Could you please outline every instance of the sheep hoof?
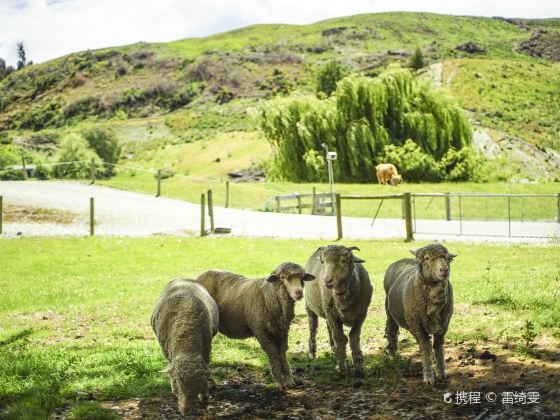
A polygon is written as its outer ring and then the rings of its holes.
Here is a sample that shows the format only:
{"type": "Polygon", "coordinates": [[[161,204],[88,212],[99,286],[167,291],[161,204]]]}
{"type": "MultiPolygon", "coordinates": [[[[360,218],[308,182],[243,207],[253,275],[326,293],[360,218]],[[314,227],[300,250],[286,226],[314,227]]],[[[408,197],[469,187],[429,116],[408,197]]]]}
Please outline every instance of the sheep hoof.
{"type": "Polygon", "coordinates": [[[424,383],[428,385],[434,385],[435,383],[434,375],[433,372],[428,373],[430,374],[424,374],[424,383]]]}

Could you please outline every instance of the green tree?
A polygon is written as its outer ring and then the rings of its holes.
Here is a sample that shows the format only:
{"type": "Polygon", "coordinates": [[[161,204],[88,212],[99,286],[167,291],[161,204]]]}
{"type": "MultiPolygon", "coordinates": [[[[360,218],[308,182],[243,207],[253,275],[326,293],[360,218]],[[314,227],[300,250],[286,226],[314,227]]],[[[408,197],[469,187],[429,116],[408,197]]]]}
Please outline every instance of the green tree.
{"type": "Polygon", "coordinates": [[[109,129],[100,127],[95,127],[82,131],[82,136],[84,137],[88,144],[104,162],[105,171],[105,175],[110,177],[114,172],[114,164],[117,164],[120,158],[121,150],[118,139],[113,131],[109,129]]]}
{"type": "Polygon", "coordinates": [[[18,57],[17,66],[17,70],[24,68],[27,64],[26,54],[25,49],[23,42],[18,42],[17,45],[17,51],[18,57]]]}
{"type": "Polygon", "coordinates": [[[409,60],[409,67],[416,70],[420,69],[424,67],[425,67],[425,62],[422,51],[418,46],[415,51],[412,55],[409,60]]]}
{"type": "Polygon", "coordinates": [[[90,177],[91,172],[91,161],[93,160],[96,167],[100,167],[103,163],[94,150],[90,148],[87,141],[80,134],[72,133],[63,137],[59,144],[59,148],[55,158],[57,164],[54,168],[54,176],[58,178],[62,178],[85,179],[90,177]]]}
{"type": "Polygon", "coordinates": [[[275,153],[267,168],[272,178],[296,181],[319,181],[321,163],[311,151],[322,151],[321,143],[326,143],[338,152],[338,159],[335,166],[335,175],[338,180],[352,182],[370,182],[375,180],[375,165],[387,145],[403,146],[408,138],[419,152],[420,169],[412,171],[419,180],[441,179],[438,163],[450,148],[460,150],[472,144],[472,131],[468,121],[461,111],[450,99],[415,77],[411,71],[406,69],[393,69],[375,79],[361,76],[349,76],[339,81],[334,95],[325,101],[310,97],[270,101],[261,108],[260,126],[275,153]],[[430,174],[426,178],[421,175],[423,169],[429,168],[430,174]]]}
{"type": "Polygon", "coordinates": [[[316,93],[323,93],[327,96],[329,96],[336,90],[337,82],[347,75],[349,71],[348,67],[334,60],[320,66],[317,72],[316,93]]]}

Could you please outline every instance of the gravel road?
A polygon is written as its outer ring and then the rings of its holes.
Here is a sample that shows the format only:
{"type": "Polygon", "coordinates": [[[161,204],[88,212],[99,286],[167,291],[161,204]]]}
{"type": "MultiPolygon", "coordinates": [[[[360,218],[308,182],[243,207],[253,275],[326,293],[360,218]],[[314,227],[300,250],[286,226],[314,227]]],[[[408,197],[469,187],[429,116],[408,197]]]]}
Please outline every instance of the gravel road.
{"type": "MultiPolygon", "coordinates": [[[[146,236],[158,234],[175,235],[197,235],[200,230],[200,205],[162,197],[156,198],[152,196],[94,185],[87,185],[74,182],[2,181],[0,187],[5,206],[12,205],[68,211],[78,215],[73,222],[68,224],[13,222],[4,222],[3,236],[14,236],[19,233],[26,236],[63,235],[85,235],[89,233],[88,217],[90,196],[95,198],[96,235],[113,236],[146,236]]],[[[216,226],[231,228],[231,235],[236,236],[319,239],[324,240],[335,240],[337,235],[335,217],[276,213],[214,207],[216,226]]],[[[476,236],[482,232],[486,234],[507,235],[509,227],[506,222],[463,222],[461,227],[457,221],[417,220],[415,239],[490,242],[521,242],[544,243],[551,242],[546,238],[521,238],[476,236]],[[461,229],[470,236],[458,235],[461,229]]],[[[344,239],[376,239],[405,237],[404,221],[400,219],[377,219],[372,228],[370,218],[343,217],[344,239]]],[[[520,234],[560,238],[560,223],[519,223],[511,222],[512,235],[520,234]]]]}

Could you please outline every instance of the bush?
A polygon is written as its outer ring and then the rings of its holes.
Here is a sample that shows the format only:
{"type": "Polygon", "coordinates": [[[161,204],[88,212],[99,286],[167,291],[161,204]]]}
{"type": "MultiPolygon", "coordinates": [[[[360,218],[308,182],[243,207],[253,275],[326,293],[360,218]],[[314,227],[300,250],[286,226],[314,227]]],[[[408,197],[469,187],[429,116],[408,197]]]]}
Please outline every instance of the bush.
{"type": "Polygon", "coordinates": [[[424,57],[420,48],[416,48],[415,52],[413,54],[410,58],[409,63],[409,67],[413,69],[418,70],[424,67],[425,65],[424,57]]]}
{"type": "Polygon", "coordinates": [[[389,145],[385,146],[382,153],[378,156],[377,161],[380,163],[391,163],[395,165],[405,181],[426,182],[435,182],[443,180],[442,170],[433,157],[426,154],[421,149],[414,141],[408,139],[403,146],[389,145]]]}
{"type": "Polygon", "coordinates": [[[451,148],[444,156],[439,163],[446,181],[458,182],[471,180],[476,181],[480,180],[480,173],[483,162],[482,157],[477,155],[472,148],[465,148],[458,150],[451,148]]]}
{"type": "Polygon", "coordinates": [[[121,148],[119,144],[118,139],[113,131],[109,129],[100,127],[95,127],[82,131],[82,135],[89,145],[105,163],[105,176],[111,176],[114,172],[114,164],[117,164],[119,160],[121,152],[121,148]]]}
{"type": "Polygon", "coordinates": [[[317,73],[316,91],[318,94],[323,93],[327,96],[329,96],[336,90],[337,82],[347,75],[349,72],[349,68],[336,61],[331,61],[320,67],[317,73]]]}
{"type": "Polygon", "coordinates": [[[86,179],[91,176],[91,161],[94,160],[96,167],[100,167],[102,163],[98,155],[89,146],[87,141],[79,134],[75,133],[71,133],[62,138],[59,145],[59,149],[56,155],[56,165],[53,172],[55,177],[60,178],[86,179]],[[63,163],[65,162],[73,162],[71,163],[63,163]]]}

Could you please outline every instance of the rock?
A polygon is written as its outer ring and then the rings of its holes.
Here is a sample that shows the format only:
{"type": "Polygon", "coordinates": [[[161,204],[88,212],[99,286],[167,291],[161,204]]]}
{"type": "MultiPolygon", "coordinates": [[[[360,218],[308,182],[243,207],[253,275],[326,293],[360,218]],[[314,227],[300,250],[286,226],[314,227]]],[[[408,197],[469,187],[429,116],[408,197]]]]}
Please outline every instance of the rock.
{"type": "Polygon", "coordinates": [[[479,53],[484,53],[486,50],[483,48],[472,42],[467,42],[467,43],[460,45],[456,46],[455,49],[459,51],[465,52],[470,54],[479,53]]]}

